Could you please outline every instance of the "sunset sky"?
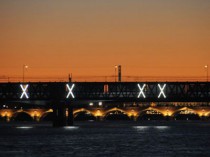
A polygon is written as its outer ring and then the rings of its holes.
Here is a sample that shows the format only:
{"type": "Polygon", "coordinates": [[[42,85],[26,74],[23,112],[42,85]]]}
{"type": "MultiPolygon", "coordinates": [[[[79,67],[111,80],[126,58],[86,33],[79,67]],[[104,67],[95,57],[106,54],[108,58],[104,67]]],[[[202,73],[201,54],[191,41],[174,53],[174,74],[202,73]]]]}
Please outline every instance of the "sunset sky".
{"type": "Polygon", "coordinates": [[[22,68],[24,64],[30,66],[25,73],[26,78],[39,77],[45,78],[54,77],[67,77],[70,72],[76,77],[89,76],[114,76],[114,65],[122,64],[122,72],[123,76],[179,76],[191,77],[192,76],[205,77],[206,73],[204,67],[207,63],[210,67],[210,0],[74,0],[0,0],[0,77],[22,77],[22,68]]]}

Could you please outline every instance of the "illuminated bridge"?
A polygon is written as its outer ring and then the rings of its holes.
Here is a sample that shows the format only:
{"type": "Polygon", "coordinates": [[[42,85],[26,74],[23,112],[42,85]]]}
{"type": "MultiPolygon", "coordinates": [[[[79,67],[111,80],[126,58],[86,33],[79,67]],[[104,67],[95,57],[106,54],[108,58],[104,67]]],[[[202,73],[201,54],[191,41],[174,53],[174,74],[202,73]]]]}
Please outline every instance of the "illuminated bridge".
{"type": "Polygon", "coordinates": [[[0,83],[0,102],[2,107],[0,113],[2,117],[6,117],[8,119],[20,112],[25,112],[39,120],[47,113],[52,112],[53,114],[53,122],[54,126],[58,126],[73,125],[73,120],[77,113],[86,111],[99,119],[105,118],[110,112],[122,112],[129,117],[136,119],[144,113],[153,114],[160,114],[166,117],[170,117],[175,116],[176,113],[191,114],[195,114],[201,117],[208,117],[210,113],[209,103],[210,99],[210,83],[206,82],[58,82],[40,83],[36,82],[34,83],[0,83]]]}

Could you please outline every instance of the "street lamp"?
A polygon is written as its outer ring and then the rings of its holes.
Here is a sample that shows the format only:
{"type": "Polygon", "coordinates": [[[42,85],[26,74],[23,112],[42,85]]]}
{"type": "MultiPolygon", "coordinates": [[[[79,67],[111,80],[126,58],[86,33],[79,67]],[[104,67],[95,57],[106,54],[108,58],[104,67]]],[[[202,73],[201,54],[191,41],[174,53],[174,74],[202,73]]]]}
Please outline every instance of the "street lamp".
{"type": "Polygon", "coordinates": [[[115,77],[114,75],[115,79],[115,83],[116,81],[116,71],[118,66],[116,64],[115,67],[115,77]]]}
{"type": "Polygon", "coordinates": [[[205,67],[206,71],[206,77],[208,83],[208,65],[203,66],[205,67]]]}
{"type": "Polygon", "coordinates": [[[29,68],[27,67],[29,66],[24,64],[23,67],[23,81],[24,83],[25,75],[25,69],[29,68]]]}

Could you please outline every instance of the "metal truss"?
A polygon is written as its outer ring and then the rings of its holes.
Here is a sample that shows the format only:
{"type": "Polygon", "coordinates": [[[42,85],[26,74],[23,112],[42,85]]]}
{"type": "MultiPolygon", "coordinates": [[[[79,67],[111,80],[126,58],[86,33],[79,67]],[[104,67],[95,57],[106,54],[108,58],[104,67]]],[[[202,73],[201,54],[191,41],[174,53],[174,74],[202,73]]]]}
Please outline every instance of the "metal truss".
{"type": "Polygon", "coordinates": [[[0,83],[0,101],[36,101],[52,101],[56,100],[65,101],[76,101],[85,100],[90,101],[94,100],[111,101],[148,102],[210,102],[210,82],[76,82],[72,83],[68,82],[51,82],[49,83],[0,83]]]}

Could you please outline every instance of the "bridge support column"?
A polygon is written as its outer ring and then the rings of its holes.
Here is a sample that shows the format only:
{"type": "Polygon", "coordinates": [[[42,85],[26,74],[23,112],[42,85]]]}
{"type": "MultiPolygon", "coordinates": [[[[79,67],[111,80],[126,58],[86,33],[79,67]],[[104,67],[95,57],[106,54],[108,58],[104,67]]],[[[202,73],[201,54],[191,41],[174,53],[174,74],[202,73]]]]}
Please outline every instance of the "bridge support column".
{"type": "Polygon", "coordinates": [[[205,116],[201,116],[201,118],[200,116],[201,120],[205,121],[206,119],[207,121],[207,117],[205,116]]]}
{"type": "Polygon", "coordinates": [[[138,120],[138,116],[134,116],[133,121],[137,121],[138,120]]]}
{"type": "Polygon", "coordinates": [[[166,117],[165,115],[165,120],[170,121],[168,120],[172,120],[172,117],[167,115],[166,117]]]}
{"type": "Polygon", "coordinates": [[[6,117],[6,122],[10,122],[11,117],[7,116],[6,117]]]}
{"type": "Polygon", "coordinates": [[[68,126],[73,126],[74,122],[73,112],[73,108],[72,104],[69,104],[68,108],[68,112],[67,123],[68,126]]]}
{"type": "Polygon", "coordinates": [[[53,112],[53,125],[54,127],[71,126],[73,125],[73,118],[74,120],[73,113],[73,107],[72,103],[65,104],[67,103],[64,102],[56,102],[54,103],[53,112]]]}
{"type": "Polygon", "coordinates": [[[104,119],[103,118],[105,117],[101,116],[96,116],[96,121],[103,121],[104,119]]]}
{"type": "Polygon", "coordinates": [[[53,126],[55,127],[59,127],[66,126],[67,124],[66,110],[66,106],[65,103],[58,102],[54,104],[53,111],[53,126]]]}

